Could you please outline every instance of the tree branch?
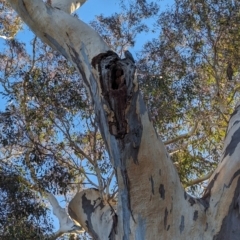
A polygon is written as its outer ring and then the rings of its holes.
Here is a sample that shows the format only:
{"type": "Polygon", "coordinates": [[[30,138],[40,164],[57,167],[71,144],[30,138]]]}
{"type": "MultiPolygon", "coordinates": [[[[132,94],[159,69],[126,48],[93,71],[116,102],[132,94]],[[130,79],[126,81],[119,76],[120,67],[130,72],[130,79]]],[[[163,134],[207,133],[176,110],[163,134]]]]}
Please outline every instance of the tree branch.
{"type": "Polygon", "coordinates": [[[191,132],[189,132],[185,134],[179,135],[178,137],[165,141],[164,144],[167,145],[175,142],[180,140],[184,138],[187,138],[193,135],[196,130],[198,126],[199,122],[197,121],[194,126],[190,131],[191,132]]]}
{"type": "Polygon", "coordinates": [[[13,37],[9,37],[2,35],[0,35],[0,38],[7,40],[13,39],[13,37]]]}
{"type": "Polygon", "coordinates": [[[58,237],[65,233],[77,233],[84,232],[83,228],[80,226],[75,224],[73,220],[70,218],[65,209],[60,206],[55,196],[49,192],[46,192],[46,195],[53,209],[53,214],[58,218],[60,227],[58,231],[53,235],[56,237],[58,237]]]}
{"type": "Polygon", "coordinates": [[[30,183],[25,179],[21,177],[20,178],[20,182],[29,188],[33,191],[40,191],[44,193],[49,201],[51,205],[53,210],[53,214],[58,218],[60,227],[58,231],[52,235],[51,234],[50,239],[56,239],[65,233],[79,233],[84,232],[84,229],[79,225],[78,225],[70,218],[65,209],[60,206],[56,198],[52,193],[44,191],[45,190],[40,190],[37,184],[32,184],[30,183]]]}
{"type": "Polygon", "coordinates": [[[186,188],[202,182],[210,178],[213,172],[212,170],[211,172],[210,172],[207,174],[201,177],[190,181],[186,183],[184,187],[186,188]]]}

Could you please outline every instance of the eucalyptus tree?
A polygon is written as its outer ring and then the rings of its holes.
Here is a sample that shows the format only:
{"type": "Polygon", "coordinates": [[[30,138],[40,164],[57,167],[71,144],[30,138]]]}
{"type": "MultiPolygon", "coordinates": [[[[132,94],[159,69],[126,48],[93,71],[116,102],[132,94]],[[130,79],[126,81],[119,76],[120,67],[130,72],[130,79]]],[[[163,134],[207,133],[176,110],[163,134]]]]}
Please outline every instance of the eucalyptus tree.
{"type": "MultiPolygon", "coordinates": [[[[117,198],[107,194],[100,180],[99,189],[83,189],[77,192],[70,202],[68,208],[69,217],[58,204],[52,193],[48,192],[48,182],[44,182],[35,172],[31,170],[34,166],[29,167],[30,178],[45,191],[60,222],[60,230],[55,234],[58,236],[65,232],[77,229],[72,221],[79,224],[78,230],[85,230],[95,239],[225,239],[239,239],[239,154],[238,150],[239,136],[239,104],[237,105],[229,123],[222,156],[217,167],[211,177],[204,194],[201,198],[195,198],[187,194],[182,187],[178,174],[164,144],[156,133],[153,124],[153,119],[149,115],[139,89],[135,63],[129,58],[120,58],[93,29],[80,20],[69,14],[81,5],[79,1],[64,0],[43,2],[39,0],[7,0],[22,19],[34,32],[40,39],[62,55],[75,67],[87,91],[94,110],[95,121],[93,126],[98,125],[116,175],[118,184],[118,193],[117,198]]],[[[175,71],[172,76],[170,71],[155,72],[151,77],[165,87],[165,82],[160,80],[179,78],[183,80],[190,89],[184,98],[192,98],[197,100],[191,103],[198,106],[198,96],[195,78],[187,73],[188,67],[180,60],[184,57],[178,52],[180,45],[174,48],[170,59],[175,71]]],[[[31,127],[29,115],[24,122],[30,141],[33,145],[42,142],[41,147],[51,144],[51,130],[49,134],[50,140],[41,142],[41,134],[31,127]]],[[[215,84],[206,77],[206,81],[210,86],[208,92],[215,98],[216,103],[222,104],[222,88],[219,79],[214,75],[215,84]]],[[[43,97],[39,96],[40,102],[34,106],[43,107],[46,111],[46,128],[52,124],[51,114],[56,114],[58,107],[49,111],[43,97]]],[[[140,73],[143,77],[138,80],[144,81],[145,74],[144,70],[154,65],[152,60],[146,62],[142,59],[140,73]]],[[[48,155],[47,149],[41,150],[37,149],[36,160],[30,161],[30,165],[41,160],[41,155],[48,155]]],[[[68,165],[67,157],[63,154],[58,155],[54,152],[55,162],[62,161],[68,165]]],[[[26,74],[24,82],[28,82],[39,72],[34,67],[32,73],[26,74]]],[[[31,112],[31,102],[19,107],[24,114],[31,112]]],[[[65,177],[69,178],[69,172],[59,171],[57,167],[54,172],[61,178],[65,177]]],[[[169,35],[169,39],[175,36],[167,29],[163,29],[163,38],[169,35]]],[[[201,114],[210,109],[211,104],[207,104],[198,110],[201,114]]],[[[24,91],[30,85],[23,83],[22,94],[31,93],[31,89],[24,91]]],[[[199,67],[214,73],[214,68],[209,70],[209,66],[203,64],[199,67]]],[[[181,133],[181,124],[185,124],[186,118],[178,122],[181,133]]],[[[198,1],[201,7],[205,7],[207,1],[198,1]]],[[[176,109],[174,102],[170,101],[169,108],[176,109]]],[[[143,7],[146,1],[140,0],[138,5],[143,7]]],[[[165,124],[166,132],[172,122],[165,124]]],[[[57,114],[65,116],[64,109],[57,114]]],[[[165,140],[166,145],[176,141],[165,140]]],[[[76,144],[78,140],[74,139],[69,144],[76,144]]],[[[146,100],[154,100],[150,94],[146,100]]],[[[43,131],[45,139],[49,131],[43,131]]],[[[202,47],[203,53],[210,49],[202,47]]],[[[60,127],[64,126],[65,121],[61,121],[60,127]]],[[[164,116],[158,124],[163,124],[164,116]]],[[[198,61],[194,59],[193,63],[197,65],[198,61]]],[[[225,112],[225,105],[220,110],[225,112]]],[[[181,117],[189,113],[183,112],[181,117]]],[[[186,59],[191,54],[187,52],[186,59]]],[[[166,106],[163,115],[168,110],[166,106]]],[[[95,139],[90,137],[90,143],[95,139]]],[[[169,66],[166,61],[165,68],[169,66]]],[[[96,167],[95,160],[92,165],[96,167]]],[[[192,115],[197,114],[193,110],[192,115]]],[[[37,121],[36,115],[33,120],[37,121]]],[[[176,83],[176,90],[179,85],[176,83]]],[[[174,132],[173,137],[177,138],[174,132]]]]}

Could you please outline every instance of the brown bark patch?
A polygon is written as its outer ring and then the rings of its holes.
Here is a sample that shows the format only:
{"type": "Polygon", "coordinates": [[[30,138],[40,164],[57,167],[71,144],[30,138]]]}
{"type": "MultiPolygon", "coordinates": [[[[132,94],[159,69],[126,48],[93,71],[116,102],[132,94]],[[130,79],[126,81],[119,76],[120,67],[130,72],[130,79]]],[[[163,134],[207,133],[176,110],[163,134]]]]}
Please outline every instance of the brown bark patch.
{"type": "Polygon", "coordinates": [[[123,139],[128,131],[128,125],[126,119],[125,112],[128,104],[132,96],[133,88],[132,79],[132,75],[135,71],[135,67],[129,66],[128,61],[120,59],[117,54],[109,50],[108,52],[100,54],[93,58],[92,64],[95,69],[98,65],[98,70],[100,77],[100,84],[103,96],[107,103],[108,109],[107,115],[110,111],[114,115],[110,117],[108,122],[109,128],[110,133],[117,138],[123,139]]]}

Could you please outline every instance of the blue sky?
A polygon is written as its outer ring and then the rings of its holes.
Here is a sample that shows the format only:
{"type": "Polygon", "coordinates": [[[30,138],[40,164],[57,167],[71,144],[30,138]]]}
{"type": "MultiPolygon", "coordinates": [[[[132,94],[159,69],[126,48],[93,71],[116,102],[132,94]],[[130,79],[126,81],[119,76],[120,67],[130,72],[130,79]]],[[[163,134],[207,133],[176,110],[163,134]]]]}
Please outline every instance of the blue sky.
{"type": "MultiPolygon", "coordinates": [[[[88,0],[78,11],[81,20],[86,21],[84,22],[89,22],[94,19],[96,15],[103,14],[107,16],[117,12],[118,12],[122,11],[119,9],[119,0],[88,0]]],[[[135,55],[135,51],[139,51],[144,43],[154,37],[155,37],[154,34],[150,33],[142,33],[138,38],[135,45],[134,49],[130,49],[134,56],[135,55]]],[[[173,5],[174,1],[175,0],[160,0],[160,10],[162,11],[166,9],[169,6],[173,5]]],[[[148,21],[148,24],[151,24],[151,21],[148,21]]],[[[125,0],[126,2],[129,0],[125,0]]]]}

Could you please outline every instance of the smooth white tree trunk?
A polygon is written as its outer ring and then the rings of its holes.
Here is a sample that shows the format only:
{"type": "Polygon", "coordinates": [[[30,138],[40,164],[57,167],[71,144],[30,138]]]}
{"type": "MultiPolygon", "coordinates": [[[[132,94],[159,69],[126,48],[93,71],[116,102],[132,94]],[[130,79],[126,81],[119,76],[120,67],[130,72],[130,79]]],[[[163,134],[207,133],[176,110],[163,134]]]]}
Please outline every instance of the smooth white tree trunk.
{"type": "MultiPolygon", "coordinates": [[[[162,142],[158,137],[149,118],[147,110],[139,91],[135,73],[135,66],[131,59],[120,59],[106,44],[96,32],[83,22],[69,15],[69,7],[64,6],[65,12],[56,7],[44,3],[40,0],[7,0],[20,16],[39,38],[68,59],[76,68],[81,76],[93,102],[101,133],[104,139],[116,172],[119,188],[117,211],[115,215],[115,206],[101,199],[100,194],[94,189],[85,190],[75,196],[69,205],[69,215],[96,239],[152,240],[161,239],[194,239],[198,240],[219,239],[240,239],[239,195],[240,191],[240,151],[239,147],[240,135],[240,107],[237,107],[230,121],[220,164],[213,174],[203,198],[197,200],[185,193],[180,183],[178,175],[162,142]]],[[[69,5],[70,1],[65,1],[69,5]]]]}

